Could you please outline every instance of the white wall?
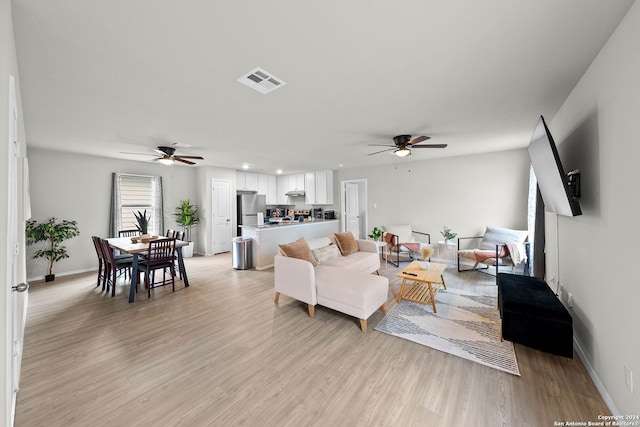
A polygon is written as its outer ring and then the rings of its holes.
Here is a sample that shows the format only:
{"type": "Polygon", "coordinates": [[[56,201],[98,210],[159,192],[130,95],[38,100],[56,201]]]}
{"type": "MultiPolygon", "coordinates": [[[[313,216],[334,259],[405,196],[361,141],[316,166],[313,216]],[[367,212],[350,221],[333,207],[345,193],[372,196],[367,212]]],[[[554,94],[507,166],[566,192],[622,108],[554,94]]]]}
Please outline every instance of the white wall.
{"type": "Polygon", "coordinates": [[[637,1],[551,122],[550,129],[559,146],[558,150],[567,171],[577,168],[581,169],[582,189],[581,204],[583,215],[575,218],[558,217],[556,234],[556,216],[547,214],[548,263],[547,277],[556,276],[573,296],[573,315],[575,337],[584,356],[611,408],[621,414],[640,414],[640,335],[637,331],[639,316],[640,288],[636,267],[638,243],[640,239],[638,173],[638,162],[640,158],[639,126],[640,104],[640,56],[637,51],[640,38],[640,5],[637,1]],[[635,394],[631,394],[625,387],[624,365],[634,372],[635,394]]]}
{"type": "MultiPolygon", "coordinates": [[[[77,220],[81,235],[63,243],[67,248],[70,258],[57,262],[54,266],[54,273],[62,274],[87,270],[97,268],[97,259],[90,236],[109,237],[109,226],[112,178],[113,172],[162,176],[163,184],[165,229],[177,227],[173,215],[180,200],[187,199],[198,205],[194,168],[183,166],[165,166],[161,164],[94,157],[33,148],[29,148],[28,152],[30,173],[30,185],[32,204],[32,219],[44,220],[52,216],[62,219],[77,220]]],[[[41,259],[37,260],[29,259],[27,263],[27,273],[29,278],[39,278],[46,274],[47,262],[41,259]]],[[[33,245],[28,248],[31,254],[39,246],[33,245]]]]}
{"type": "Polygon", "coordinates": [[[440,232],[446,224],[461,236],[481,236],[487,225],[518,229],[527,229],[527,211],[529,160],[526,148],[495,153],[418,161],[398,160],[395,165],[381,166],[337,171],[335,200],[340,200],[339,182],[349,179],[366,178],[368,187],[368,234],[374,226],[401,224],[410,224],[414,230],[430,233],[432,243],[443,239],[440,232]]]}

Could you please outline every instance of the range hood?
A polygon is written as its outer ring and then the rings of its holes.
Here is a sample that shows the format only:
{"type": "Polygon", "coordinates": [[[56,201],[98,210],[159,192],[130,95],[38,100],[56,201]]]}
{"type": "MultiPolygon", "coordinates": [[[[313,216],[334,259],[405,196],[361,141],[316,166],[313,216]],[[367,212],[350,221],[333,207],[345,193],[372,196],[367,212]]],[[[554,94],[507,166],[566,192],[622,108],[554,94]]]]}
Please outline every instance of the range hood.
{"type": "Polygon", "coordinates": [[[305,191],[303,190],[292,190],[284,194],[287,196],[303,196],[305,195],[305,191]]]}

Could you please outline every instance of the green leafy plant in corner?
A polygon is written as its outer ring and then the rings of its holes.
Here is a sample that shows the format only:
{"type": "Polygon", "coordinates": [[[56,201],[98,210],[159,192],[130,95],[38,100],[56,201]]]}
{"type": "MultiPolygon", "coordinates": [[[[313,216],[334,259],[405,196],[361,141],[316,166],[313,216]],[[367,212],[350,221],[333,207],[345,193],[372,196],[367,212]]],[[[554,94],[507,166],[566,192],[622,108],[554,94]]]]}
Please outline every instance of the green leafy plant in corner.
{"type": "Polygon", "coordinates": [[[370,234],[367,236],[369,237],[375,241],[378,241],[381,237],[383,233],[383,231],[377,227],[374,227],[370,234]]]}
{"type": "Polygon", "coordinates": [[[444,240],[454,240],[457,235],[457,233],[454,233],[451,229],[446,226],[444,226],[443,229],[443,231],[441,231],[442,236],[446,239],[444,240]]]}
{"type": "Polygon", "coordinates": [[[137,222],[136,227],[140,232],[143,236],[148,234],[148,227],[150,219],[150,215],[148,218],[147,216],[147,212],[145,208],[144,212],[139,212],[141,211],[134,212],[134,216],[135,216],[137,222]]]}
{"type": "Polygon", "coordinates": [[[34,259],[43,258],[49,260],[48,274],[47,281],[54,280],[54,276],[52,272],[54,263],[61,260],[69,257],[65,246],[60,245],[65,240],[78,236],[80,233],[76,221],[64,220],[58,222],[56,217],[52,217],[44,222],[40,222],[33,220],[27,221],[25,230],[27,243],[29,245],[44,241],[48,242],[48,248],[36,250],[33,256],[34,259]]]}
{"type": "Polygon", "coordinates": [[[196,206],[190,204],[190,200],[181,200],[180,205],[176,209],[175,218],[176,216],[176,222],[184,228],[186,241],[191,241],[191,228],[199,222],[198,212],[196,206]]]}

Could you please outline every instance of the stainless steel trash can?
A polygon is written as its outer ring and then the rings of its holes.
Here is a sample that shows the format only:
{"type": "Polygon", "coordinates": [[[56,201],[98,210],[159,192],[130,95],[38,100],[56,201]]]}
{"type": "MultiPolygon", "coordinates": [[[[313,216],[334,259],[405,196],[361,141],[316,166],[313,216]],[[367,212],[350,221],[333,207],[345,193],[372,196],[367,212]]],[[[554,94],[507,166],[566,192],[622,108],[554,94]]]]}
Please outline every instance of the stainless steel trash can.
{"type": "Polygon", "coordinates": [[[232,239],[232,266],[234,269],[243,270],[248,269],[253,267],[252,252],[252,239],[250,238],[237,237],[232,239]]]}

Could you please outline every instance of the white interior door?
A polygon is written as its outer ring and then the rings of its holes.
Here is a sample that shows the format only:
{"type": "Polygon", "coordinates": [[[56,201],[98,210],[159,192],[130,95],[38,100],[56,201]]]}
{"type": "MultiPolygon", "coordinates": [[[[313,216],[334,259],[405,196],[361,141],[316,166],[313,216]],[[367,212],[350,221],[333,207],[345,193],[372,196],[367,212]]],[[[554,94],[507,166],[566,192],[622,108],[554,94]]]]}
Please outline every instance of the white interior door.
{"type": "Polygon", "coordinates": [[[212,179],[212,208],[213,216],[212,220],[213,228],[213,253],[216,254],[230,251],[231,241],[231,197],[230,192],[231,184],[229,180],[212,179]]]}
{"type": "Polygon", "coordinates": [[[345,185],[345,230],[352,232],[356,239],[360,238],[359,196],[359,184],[347,182],[345,185]]]}
{"type": "MultiPolygon", "coordinates": [[[[10,75],[9,88],[9,104],[8,167],[7,242],[7,270],[6,291],[9,295],[11,303],[5,319],[7,323],[11,328],[10,336],[11,340],[11,357],[7,358],[11,380],[7,382],[8,390],[7,396],[11,396],[11,424],[13,424],[20,374],[25,321],[28,297],[27,287],[24,283],[18,284],[19,277],[18,270],[24,271],[24,268],[20,269],[19,263],[24,261],[24,256],[20,256],[20,248],[18,236],[19,220],[18,196],[19,178],[18,159],[20,155],[18,140],[18,112],[14,78],[10,75]]],[[[19,231],[24,233],[23,225],[19,231]]]]}

